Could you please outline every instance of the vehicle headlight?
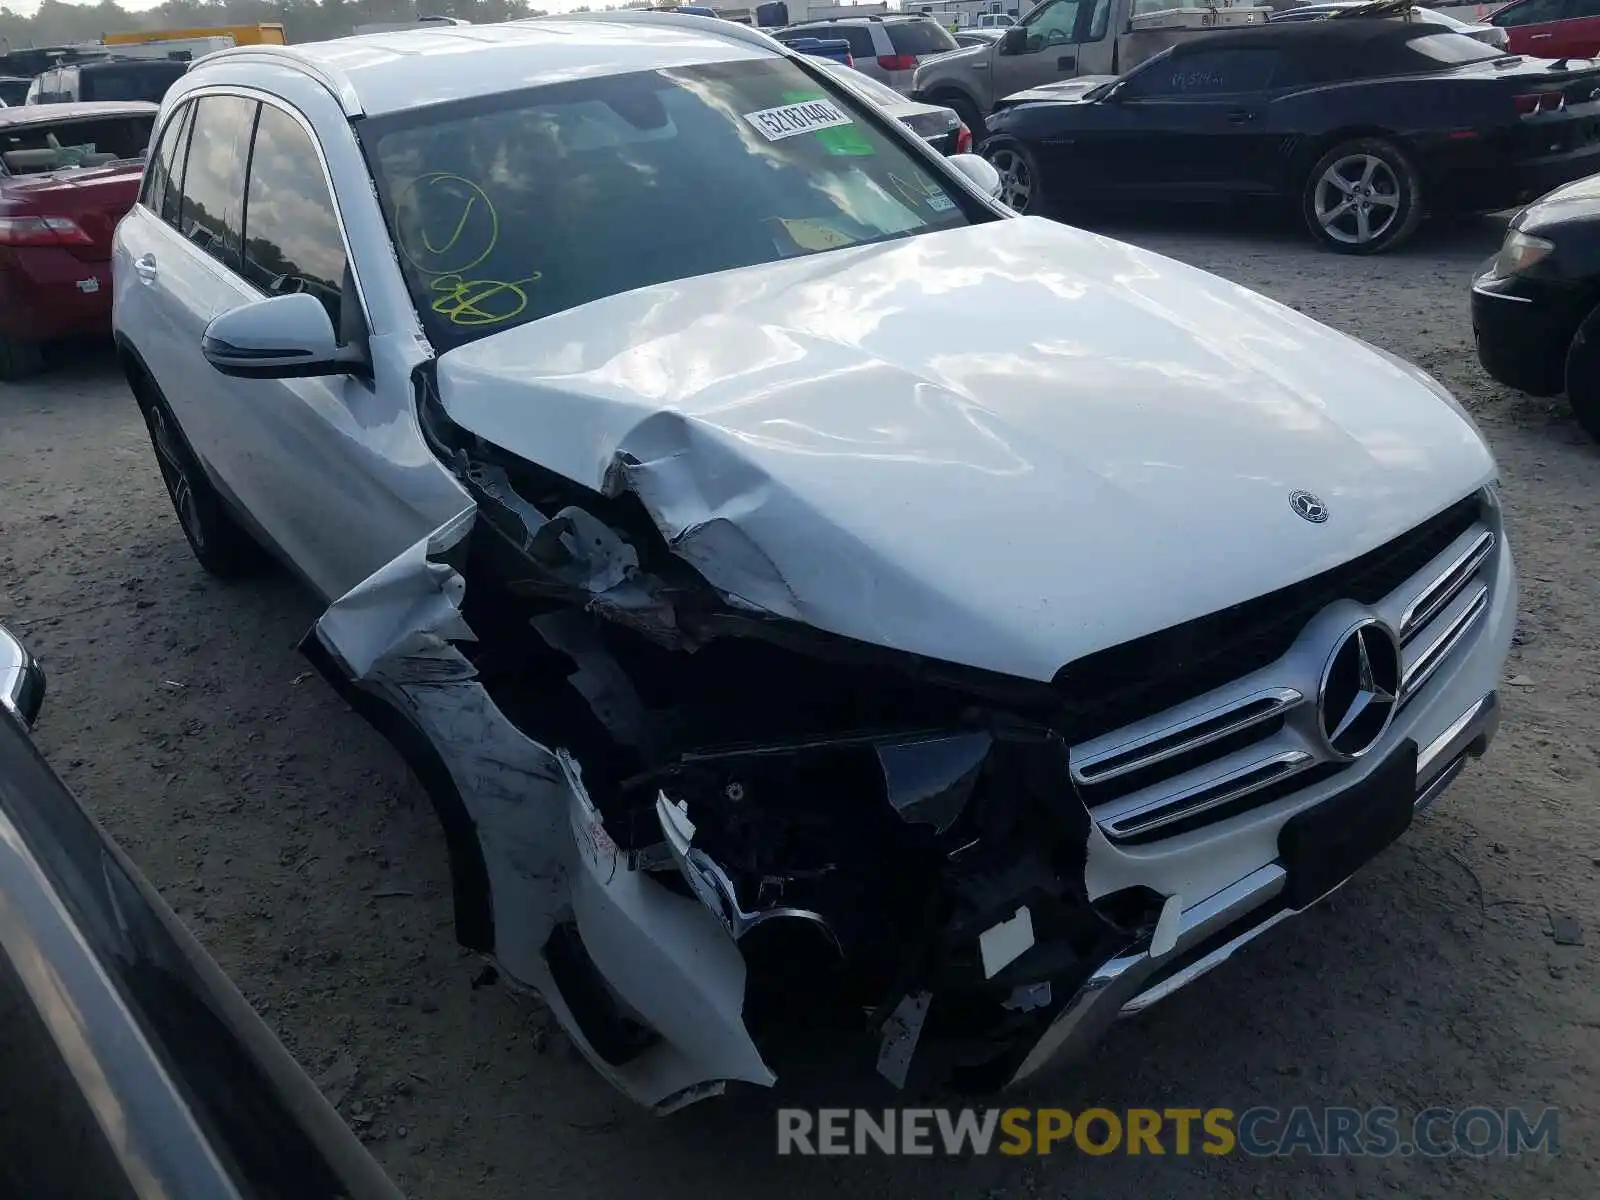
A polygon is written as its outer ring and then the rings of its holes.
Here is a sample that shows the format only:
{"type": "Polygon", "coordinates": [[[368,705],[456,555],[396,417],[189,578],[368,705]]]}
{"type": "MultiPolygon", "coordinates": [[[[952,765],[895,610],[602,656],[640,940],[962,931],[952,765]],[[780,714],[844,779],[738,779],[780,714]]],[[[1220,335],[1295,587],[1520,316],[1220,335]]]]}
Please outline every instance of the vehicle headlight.
{"type": "Polygon", "coordinates": [[[1511,229],[1507,234],[1494,263],[1494,275],[1503,277],[1514,275],[1524,271],[1546,258],[1555,249],[1554,242],[1511,229]]]}

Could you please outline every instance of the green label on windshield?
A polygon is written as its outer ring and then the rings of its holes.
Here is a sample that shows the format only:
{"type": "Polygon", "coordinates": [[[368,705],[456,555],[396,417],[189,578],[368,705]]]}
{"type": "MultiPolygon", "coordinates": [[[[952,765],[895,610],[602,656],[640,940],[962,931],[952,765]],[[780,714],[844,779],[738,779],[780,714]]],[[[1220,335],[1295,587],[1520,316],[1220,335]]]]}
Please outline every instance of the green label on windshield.
{"type": "MultiPolygon", "coordinates": [[[[819,130],[811,135],[824,149],[827,154],[840,156],[871,156],[875,154],[873,147],[853,124],[819,130]]],[[[795,104],[810,101],[828,99],[821,92],[785,92],[781,98],[787,104],[795,104]]]]}

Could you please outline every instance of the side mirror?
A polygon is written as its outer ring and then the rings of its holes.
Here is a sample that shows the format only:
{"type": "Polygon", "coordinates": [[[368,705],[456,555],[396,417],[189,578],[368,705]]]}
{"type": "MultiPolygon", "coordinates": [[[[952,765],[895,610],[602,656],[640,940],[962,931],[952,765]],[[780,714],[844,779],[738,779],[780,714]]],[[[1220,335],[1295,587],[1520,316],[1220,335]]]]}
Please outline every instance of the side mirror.
{"type": "Polygon", "coordinates": [[[18,639],[7,630],[5,626],[0,625],[0,710],[9,713],[20,722],[24,730],[31,730],[42,706],[45,690],[45,677],[43,671],[18,639]]]}
{"type": "Polygon", "coordinates": [[[1020,26],[1011,26],[1006,29],[999,42],[1000,53],[1004,55],[1015,55],[1025,53],[1027,44],[1027,30],[1020,26]]]}
{"type": "Polygon", "coordinates": [[[1001,194],[1001,177],[995,167],[978,155],[969,153],[948,156],[947,162],[961,173],[982,192],[994,199],[999,199],[1001,194]]]}
{"type": "Polygon", "coordinates": [[[304,292],[274,296],[240,306],[212,319],[203,333],[201,352],[212,366],[226,376],[255,379],[279,379],[351,374],[365,376],[370,371],[364,354],[357,346],[339,346],[333,325],[321,301],[304,292]]]}

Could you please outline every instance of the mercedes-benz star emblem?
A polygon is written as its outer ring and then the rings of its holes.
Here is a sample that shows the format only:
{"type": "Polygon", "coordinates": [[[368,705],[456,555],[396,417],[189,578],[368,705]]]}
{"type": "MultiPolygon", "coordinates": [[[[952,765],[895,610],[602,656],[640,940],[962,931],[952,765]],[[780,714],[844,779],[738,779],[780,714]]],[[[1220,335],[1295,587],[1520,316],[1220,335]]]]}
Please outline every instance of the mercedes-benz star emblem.
{"type": "Polygon", "coordinates": [[[1297,490],[1290,493],[1289,502],[1294,512],[1306,521],[1319,524],[1327,521],[1329,514],[1328,508],[1319,497],[1307,491],[1297,490]]]}
{"type": "Polygon", "coordinates": [[[1324,739],[1331,750],[1343,760],[1360,758],[1382,739],[1398,708],[1401,677],[1401,653],[1393,631],[1375,618],[1367,618],[1348,631],[1330,656],[1324,671],[1318,702],[1319,722],[1324,739]]]}

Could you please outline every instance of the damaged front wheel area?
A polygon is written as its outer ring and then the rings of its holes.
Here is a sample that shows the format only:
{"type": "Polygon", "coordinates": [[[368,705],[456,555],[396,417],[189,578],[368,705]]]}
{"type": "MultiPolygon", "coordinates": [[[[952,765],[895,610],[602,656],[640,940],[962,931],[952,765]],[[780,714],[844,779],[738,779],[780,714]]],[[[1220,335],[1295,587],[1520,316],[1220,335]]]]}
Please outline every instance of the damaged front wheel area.
{"type": "Polygon", "coordinates": [[[857,1038],[861,1057],[893,1082],[986,1091],[1004,1085],[1093,964],[1131,936],[1129,928],[1083,896],[1087,813],[1072,795],[1060,737],[932,686],[851,674],[731,637],[690,654],[643,648],[642,636],[588,613],[464,616],[475,513],[469,510],[340,598],[317,623],[303,647],[325,675],[403,751],[425,784],[444,825],[455,879],[458,936],[519,982],[537,989],[589,1063],[628,1096],[661,1113],[721,1091],[731,1081],[771,1086],[777,1078],[767,1059],[823,1032],[857,1038]],[[716,730],[746,730],[724,699],[732,681],[807,698],[789,713],[771,701],[754,726],[795,725],[789,736],[717,743],[716,730]],[[819,686],[872,702],[879,725],[809,722],[819,686]],[[543,683],[562,703],[530,703],[531,679],[551,653],[568,665],[543,683]],[[590,710],[590,734],[573,739],[578,723],[549,719],[566,704],[590,710]]]}

